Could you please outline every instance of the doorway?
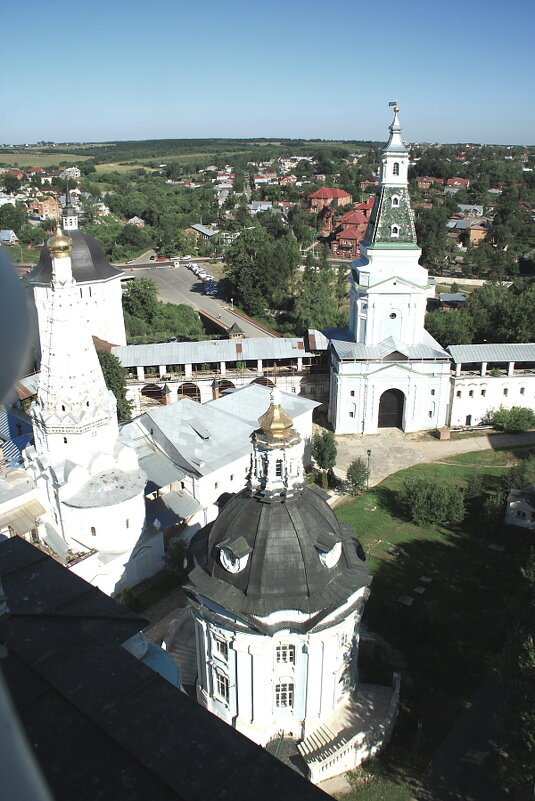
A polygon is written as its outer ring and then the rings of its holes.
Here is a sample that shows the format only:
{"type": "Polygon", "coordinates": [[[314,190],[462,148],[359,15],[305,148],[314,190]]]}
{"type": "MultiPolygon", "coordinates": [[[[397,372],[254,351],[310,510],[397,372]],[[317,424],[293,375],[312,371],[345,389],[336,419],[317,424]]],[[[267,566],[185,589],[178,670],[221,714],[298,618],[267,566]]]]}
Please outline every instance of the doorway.
{"type": "Polygon", "coordinates": [[[403,415],[405,399],[404,393],[397,389],[391,389],[384,392],[381,396],[379,406],[378,423],[378,427],[383,428],[402,428],[403,415]]]}

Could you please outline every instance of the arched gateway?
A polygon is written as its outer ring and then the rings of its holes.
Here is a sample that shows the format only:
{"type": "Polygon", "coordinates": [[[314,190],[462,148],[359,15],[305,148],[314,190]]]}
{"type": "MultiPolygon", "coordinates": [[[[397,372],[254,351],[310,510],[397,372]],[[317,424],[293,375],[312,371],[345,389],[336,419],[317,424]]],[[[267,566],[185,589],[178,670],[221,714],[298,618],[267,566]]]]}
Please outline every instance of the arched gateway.
{"type": "Polygon", "coordinates": [[[379,406],[378,421],[378,427],[381,428],[391,427],[402,428],[405,399],[404,393],[397,389],[389,389],[381,395],[379,406]]]}

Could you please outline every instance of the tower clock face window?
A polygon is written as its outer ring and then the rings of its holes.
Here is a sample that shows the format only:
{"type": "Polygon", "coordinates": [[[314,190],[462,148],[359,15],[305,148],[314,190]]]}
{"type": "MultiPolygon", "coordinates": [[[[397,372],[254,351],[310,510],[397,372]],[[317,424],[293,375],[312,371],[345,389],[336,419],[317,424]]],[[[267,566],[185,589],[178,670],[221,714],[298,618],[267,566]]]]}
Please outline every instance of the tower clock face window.
{"type": "Polygon", "coordinates": [[[392,320],[396,319],[397,315],[395,312],[391,312],[389,316],[390,319],[392,320]]]}

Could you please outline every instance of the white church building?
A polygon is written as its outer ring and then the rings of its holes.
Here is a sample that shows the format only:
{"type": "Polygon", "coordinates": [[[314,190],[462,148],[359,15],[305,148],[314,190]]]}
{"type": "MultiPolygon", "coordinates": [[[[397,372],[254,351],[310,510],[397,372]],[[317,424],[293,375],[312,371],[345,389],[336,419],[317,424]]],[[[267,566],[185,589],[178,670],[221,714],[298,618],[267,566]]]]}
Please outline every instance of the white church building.
{"type": "Polygon", "coordinates": [[[249,485],[226,504],[212,526],[199,532],[192,544],[197,561],[186,586],[194,620],[197,657],[197,698],[202,705],[261,745],[283,735],[295,740],[310,779],[317,782],[351,769],[376,752],[388,741],[397,712],[399,684],[389,687],[360,684],[357,670],[360,622],[370,583],[364,552],[352,529],[338,520],[320,493],[306,485],[303,470],[303,441],[282,406],[278,388],[272,390],[270,406],[258,421],[260,427],[254,432],[249,485]]]}

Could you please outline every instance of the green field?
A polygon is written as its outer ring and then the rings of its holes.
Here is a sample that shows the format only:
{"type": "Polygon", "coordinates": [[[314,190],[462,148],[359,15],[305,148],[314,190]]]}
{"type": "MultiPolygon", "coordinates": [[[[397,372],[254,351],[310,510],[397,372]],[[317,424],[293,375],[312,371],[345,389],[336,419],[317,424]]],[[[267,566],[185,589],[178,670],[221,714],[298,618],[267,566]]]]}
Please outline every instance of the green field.
{"type": "Polygon", "coordinates": [[[0,165],[8,166],[15,166],[21,169],[29,167],[40,167],[45,168],[63,163],[67,163],[71,165],[87,160],[91,156],[82,156],[75,154],[61,152],[57,152],[50,154],[37,151],[27,150],[17,152],[10,151],[6,152],[0,152],[0,165]]]}
{"type": "MultiPolygon", "coordinates": [[[[395,651],[402,676],[400,711],[392,742],[384,756],[372,761],[356,774],[357,787],[344,797],[348,801],[373,801],[381,799],[408,801],[426,766],[456,720],[466,707],[499,650],[508,620],[508,601],[514,590],[519,567],[527,556],[528,538],[522,531],[501,526],[492,534],[481,521],[480,503],[485,493],[496,489],[499,477],[513,464],[528,453],[529,449],[522,451],[479,451],[451,457],[446,464],[424,464],[395,474],[362,496],[337,507],[336,515],[354,528],[365,549],[373,582],[363,621],[367,629],[380,635],[395,651]],[[452,482],[464,486],[477,470],[484,479],[483,495],[468,503],[466,520],[459,526],[418,526],[403,518],[397,508],[396,493],[405,477],[419,475],[441,483],[452,482]],[[398,601],[401,596],[414,597],[413,605],[407,608],[398,601]],[[489,548],[491,542],[505,545],[503,554],[489,548]],[[413,592],[417,585],[426,586],[425,593],[419,595],[413,592]],[[420,576],[432,578],[431,584],[421,584],[420,576]],[[418,720],[422,723],[422,737],[418,737],[418,720]]],[[[385,681],[391,670],[384,662],[378,668],[380,677],[385,681]]]]}

